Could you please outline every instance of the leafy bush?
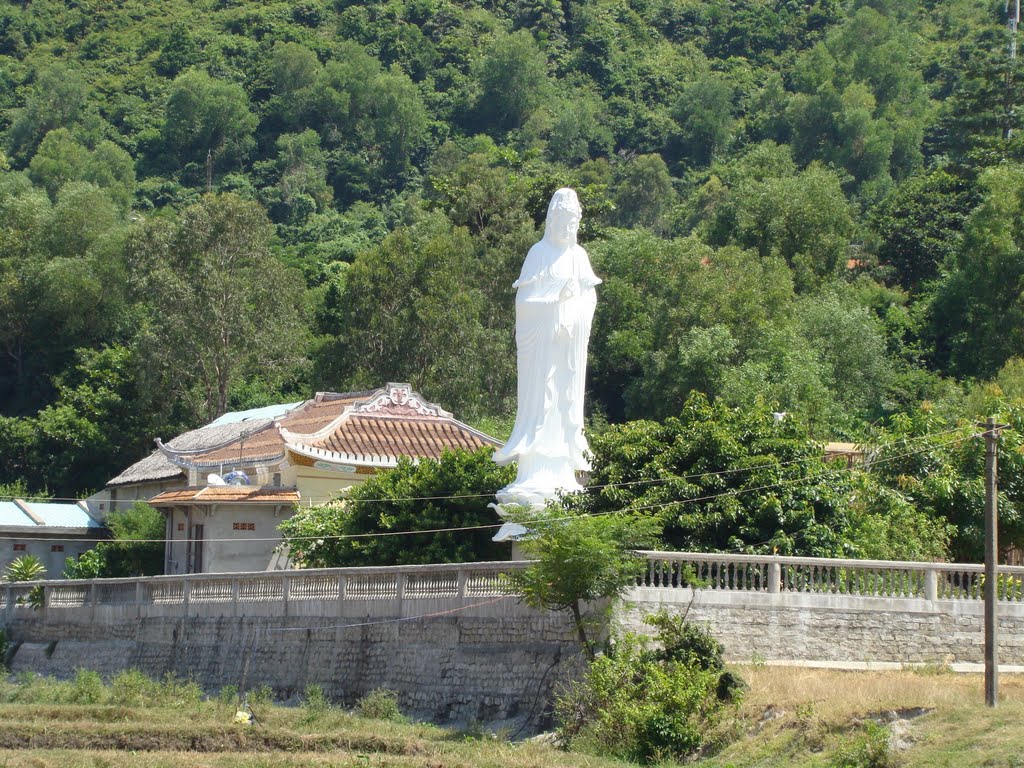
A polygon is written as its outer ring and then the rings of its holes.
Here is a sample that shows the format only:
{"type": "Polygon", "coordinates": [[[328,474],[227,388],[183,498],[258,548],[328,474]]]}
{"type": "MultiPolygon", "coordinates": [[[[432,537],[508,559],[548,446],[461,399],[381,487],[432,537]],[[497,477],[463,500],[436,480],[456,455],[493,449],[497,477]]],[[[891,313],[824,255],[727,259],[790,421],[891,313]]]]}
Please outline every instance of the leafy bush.
{"type": "Polygon", "coordinates": [[[362,717],[372,719],[395,721],[399,722],[405,719],[398,708],[397,692],[389,689],[380,688],[371,691],[361,698],[356,704],[356,713],[362,717]]]}
{"type": "Polygon", "coordinates": [[[163,539],[165,522],[162,514],[147,504],[139,502],[127,509],[111,513],[106,521],[114,536],[114,540],[100,543],[77,558],[66,558],[63,576],[72,579],[85,579],[156,575],[163,573],[163,539]]]}
{"type": "Polygon", "coordinates": [[[66,558],[63,574],[66,579],[94,579],[103,577],[107,566],[107,562],[100,544],[96,547],[83,553],[78,558],[70,557],[66,558]]]}
{"type": "Polygon", "coordinates": [[[172,673],[167,673],[162,683],[157,685],[158,701],[162,705],[175,708],[192,709],[196,708],[203,700],[203,691],[195,680],[178,678],[172,673]]]}
{"type": "Polygon", "coordinates": [[[235,708],[238,702],[238,687],[234,685],[222,686],[218,694],[217,700],[219,705],[226,708],[235,708]]]}
{"type": "Polygon", "coordinates": [[[319,718],[331,708],[331,704],[327,698],[322,687],[318,685],[311,685],[306,687],[301,703],[301,706],[304,711],[303,722],[312,722],[319,718]]]}
{"type": "Polygon", "coordinates": [[[283,541],[295,562],[310,568],[349,566],[415,564],[508,559],[508,545],[493,542],[494,529],[486,528],[404,536],[365,537],[366,534],[494,525],[496,518],[488,503],[498,490],[512,480],[515,471],[491,462],[492,449],[484,448],[476,451],[445,451],[440,459],[400,460],[395,469],[372,476],[362,485],[352,489],[340,507],[336,504],[303,510],[280,525],[283,541]]]}
{"type": "Polygon", "coordinates": [[[128,707],[143,707],[150,706],[159,699],[159,684],[137,669],[129,669],[117,673],[111,681],[111,699],[112,703],[128,707]]]}
{"type": "Polygon", "coordinates": [[[96,704],[102,702],[106,697],[107,693],[101,677],[97,672],[80,668],[75,671],[75,676],[71,684],[71,689],[69,701],[76,704],[96,704]]]}
{"type": "Polygon", "coordinates": [[[560,736],[570,748],[647,763],[684,759],[713,744],[725,716],[739,700],[743,682],[724,668],[720,646],[705,629],[686,623],[683,618],[659,614],[649,620],[658,630],[656,637],[659,648],[651,649],[646,639],[628,633],[609,646],[608,652],[593,661],[582,679],[570,687],[555,703],[560,736]]]}
{"type": "Polygon", "coordinates": [[[846,741],[832,756],[828,763],[829,768],[891,768],[896,764],[890,749],[889,738],[889,729],[873,721],[867,721],[863,731],[846,741]]]}
{"type": "Polygon", "coordinates": [[[268,705],[273,701],[274,697],[273,691],[271,687],[265,684],[262,684],[247,694],[247,701],[252,705],[268,705]]]}

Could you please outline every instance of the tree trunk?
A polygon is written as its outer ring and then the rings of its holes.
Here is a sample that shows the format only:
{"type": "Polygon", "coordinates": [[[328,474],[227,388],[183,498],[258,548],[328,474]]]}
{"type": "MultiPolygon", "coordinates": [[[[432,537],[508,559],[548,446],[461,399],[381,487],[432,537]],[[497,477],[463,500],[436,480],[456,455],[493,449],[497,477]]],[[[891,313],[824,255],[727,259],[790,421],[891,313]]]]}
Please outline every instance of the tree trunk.
{"type": "Polygon", "coordinates": [[[589,661],[594,661],[596,654],[595,650],[590,640],[587,636],[579,604],[579,601],[574,601],[570,606],[573,616],[574,622],[580,642],[586,656],[589,661]]]}

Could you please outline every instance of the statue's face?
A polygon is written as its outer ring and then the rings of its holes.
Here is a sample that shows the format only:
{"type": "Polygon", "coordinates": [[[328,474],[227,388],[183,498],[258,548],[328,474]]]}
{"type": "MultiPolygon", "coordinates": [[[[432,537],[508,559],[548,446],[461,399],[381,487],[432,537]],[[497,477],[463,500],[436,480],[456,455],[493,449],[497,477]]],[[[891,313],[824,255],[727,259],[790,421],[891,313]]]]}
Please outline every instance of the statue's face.
{"type": "Polygon", "coordinates": [[[578,207],[557,206],[548,211],[547,230],[550,237],[557,242],[564,243],[575,243],[581,219],[581,212],[578,207]]]}

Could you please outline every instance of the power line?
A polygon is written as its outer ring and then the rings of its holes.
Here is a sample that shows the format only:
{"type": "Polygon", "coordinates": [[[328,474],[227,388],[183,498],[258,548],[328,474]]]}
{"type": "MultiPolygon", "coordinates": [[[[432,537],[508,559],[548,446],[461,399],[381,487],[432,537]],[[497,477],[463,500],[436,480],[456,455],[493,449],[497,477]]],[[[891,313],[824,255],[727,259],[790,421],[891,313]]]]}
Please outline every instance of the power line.
{"type": "MultiPolygon", "coordinates": [[[[653,478],[592,485],[587,486],[587,491],[650,485],[668,484],[686,480],[698,479],[770,469],[827,460],[825,457],[810,456],[779,462],[766,463],[747,467],[739,467],[660,478],[653,478]]],[[[391,498],[385,499],[349,499],[342,497],[338,501],[352,500],[361,503],[398,503],[426,501],[441,501],[492,498],[494,494],[484,493],[461,494],[391,498]]],[[[86,499],[67,497],[27,496],[0,496],[0,501],[53,502],[78,502],[86,499]]],[[[957,427],[894,441],[890,445],[903,445],[963,431],[966,427],[957,427]]],[[[147,504],[144,499],[112,499],[102,502],[110,505],[137,504],[147,504]]],[[[876,448],[883,451],[888,445],[880,445],[876,448]]]]}
{"type": "MultiPolygon", "coordinates": [[[[849,468],[843,467],[824,471],[819,473],[759,486],[732,489],[718,493],[684,499],[677,499],[651,504],[592,513],[583,513],[587,517],[598,517],[616,514],[629,514],[654,510],[677,505],[693,504],[760,491],[765,491],[819,480],[834,475],[851,472],[849,468]]],[[[331,534],[291,537],[290,541],[317,541],[363,539],[487,530],[500,528],[504,523],[472,525],[417,530],[387,531],[353,534],[331,534]]],[[[19,537],[18,541],[74,541],[82,543],[159,543],[173,542],[187,543],[188,538],[125,539],[61,537],[19,537]]],[[[201,539],[205,543],[242,542],[283,542],[281,537],[222,537],[201,539]]],[[[876,459],[874,463],[879,464],[904,458],[932,450],[936,446],[930,445],[918,450],[876,459]]],[[[982,433],[973,433],[940,443],[938,448],[979,437],[982,433]]],[[[527,525],[548,521],[546,516],[516,522],[527,525]]]]}

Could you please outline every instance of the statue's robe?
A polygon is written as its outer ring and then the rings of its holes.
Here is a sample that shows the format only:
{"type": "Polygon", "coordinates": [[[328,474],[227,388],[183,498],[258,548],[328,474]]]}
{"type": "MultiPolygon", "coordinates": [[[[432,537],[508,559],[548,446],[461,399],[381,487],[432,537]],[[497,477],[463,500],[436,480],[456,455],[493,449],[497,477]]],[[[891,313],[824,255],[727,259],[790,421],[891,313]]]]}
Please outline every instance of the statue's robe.
{"type": "Polygon", "coordinates": [[[594,274],[585,250],[578,245],[559,245],[543,239],[531,248],[516,283],[516,335],[518,378],[518,401],[515,425],[507,443],[495,453],[494,460],[500,464],[519,463],[517,479],[498,499],[508,501],[515,497],[519,503],[537,503],[551,496],[551,489],[577,490],[575,472],[589,470],[588,445],[583,432],[584,420],[583,407],[588,343],[596,304],[595,286],[602,281],[594,274]]]}

